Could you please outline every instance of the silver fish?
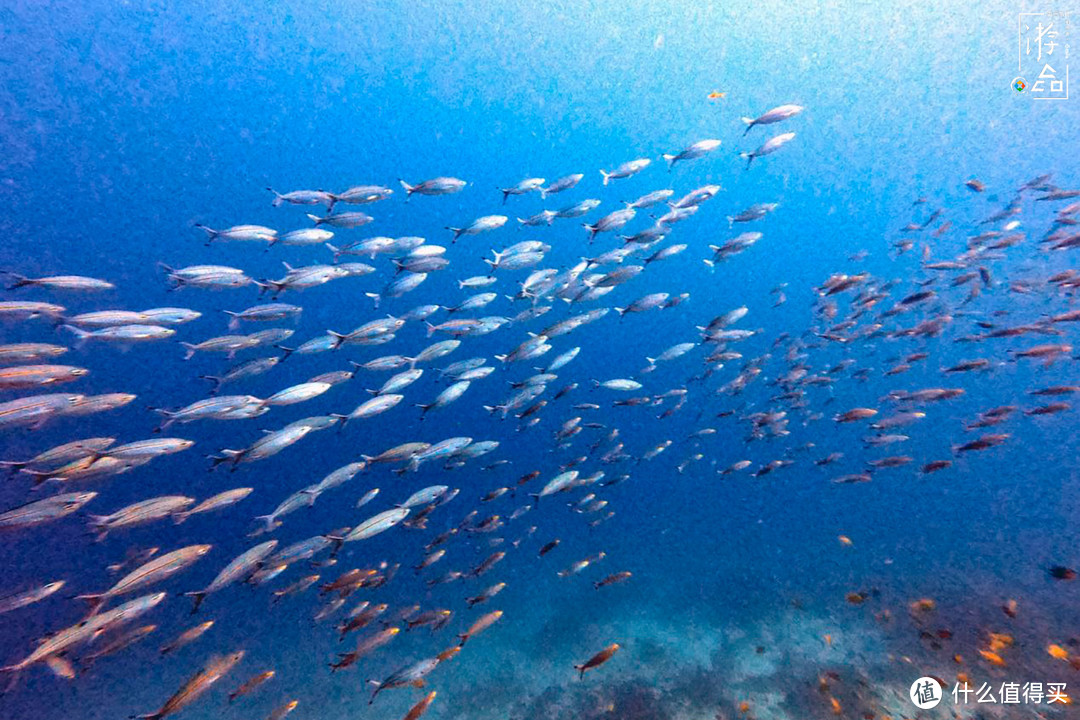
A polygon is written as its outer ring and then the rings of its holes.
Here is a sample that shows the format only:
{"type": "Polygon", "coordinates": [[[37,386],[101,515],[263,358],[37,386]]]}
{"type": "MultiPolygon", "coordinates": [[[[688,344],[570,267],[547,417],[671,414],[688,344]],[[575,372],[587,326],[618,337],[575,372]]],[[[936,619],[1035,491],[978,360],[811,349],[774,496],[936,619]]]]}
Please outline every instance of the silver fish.
{"type": "Polygon", "coordinates": [[[502,215],[489,215],[480,217],[474,220],[466,226],[459,228],[449,226],[445,229],[452,231],[454,242],[463,235],[473,235],[497,229],[503,226],[507,222],[508,218],[502,215]]]}
{"type": "Polygon", "coordinates": [[[789,132],[771,138],[756,150],[750,153],[740,153],[740,157],[747,159],[747,167],[748,169],[755,158],[773,153],[796,137],[794,132],[789,132]]]}
{"type": "Polygon", "coordinates": [[[541,195],[541,199],[546,199],[548,195],[559,193],[574,187],[584,178],[584,174],[578,173],[561,177],[546,187],[540,189],[541,195]]]}
{"type": "Polygon", "coordinates": [[[412,186],[399,178],[399,182],[406,192],[408,201],[414,193],[431,196],[438,195],[444,195],[459,192],[466,186],[466,182],[457,178],[447,177],[436,177],[422,182],[412,186]]]}
{"type": "Polygon", "coordinates": [[[343,537],[343,542],[350,542],[369,538],[388,530],[406,518],[411,511],[407,508],[398,507],[382,512],[366,520],[355,527],[343,537]]]}
{"type": "Polygon", "coordinates": [[[785,120],[801,113],[805,109],[801,106],[792,104],[787,104],[776,107],[756,118],[741,117],[741,119],[746,125],[746,129],[744,135],[750,131],[754,126],[771,124],[785,120]]]}
{"type": "Polygon", "coordinates": [[[0,599],[0,614],[10,612],[38,602],[50,596],[59,590],[65,585],[66,581],[60,580],[9,595],[0,599]]]}
{"type": "Polygon", "coordinates": [[[717,149],[721,144],[721,140],[711,139],[707,139],[696,142],[678,153],[670,154],[664,154],[663,157],[668,163],[668,169],[671,170],[677,162],[699,158],[717,149]]]}
{"type": "Polygon", "coordinates": [[[645,169],[652,161],[647,158],[641,158],[624,163],[610,173],[603,170],[599,170],[603,177],[603,185],[608,185],[610,180],[626,178],[633,176],[645,169]]]}

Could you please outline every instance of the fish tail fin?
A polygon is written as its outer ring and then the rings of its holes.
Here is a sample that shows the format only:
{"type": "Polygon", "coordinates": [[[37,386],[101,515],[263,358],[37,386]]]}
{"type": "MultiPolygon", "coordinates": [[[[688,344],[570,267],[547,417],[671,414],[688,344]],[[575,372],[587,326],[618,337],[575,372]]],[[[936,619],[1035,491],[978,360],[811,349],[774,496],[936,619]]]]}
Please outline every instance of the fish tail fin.
{"type": "Polygon", "coordinates": [[[74,599],[84,600],[90,607],[90,616],[96,615],[101,606],[104,604],[104,593],[98,593],[96,594],[86,594],[74,596],[74,599]]]}
{"type": "Polygon", "coordinates": [[[673,154],[664,153],[661,157],[668,162],[668,170],[670,173],[672,169],[677,156],[673,154]]]}
{"type": "Polygon", "coordinates": [[[599,170],[603,178],[603,185],[606,186],[609,184],[610,174],[603,170],[599,170]]]}
{"type": "Polygon", "coordinates": [[[425,320],[426,332],[426,337],[431,337],[436,331],[436,326],[429,322],[425,320]]]}
{"type": "Polygon", "coordinates": [[[365,295],[373,300],[375,309],[378,309],[381,299],[381,295],[378,293],[366,292],[365,295]]]}
{"type": "Polygon", "coordinates": [[[296,348],[291,348],[280,344],[276,344],[272,346],[284,353],[281,359],[283,361],[288,358],[291,354],[295,352],[296,348]]]}
{"type": "Polygon", "coordinates": [[[510,191],[506,190],[502,190],[503,196],[502,204],[505,205],[507,201],[510,191]]]}
{"type": "Polygon", "coordinates": [[[406,197],[406,203],[411,197],[411,196],[415,191],[415,186],[409,184],[403,180],[399,178],[398,180],[400,184],[407,194],[406,197]]]}
{"type": "Polygon", "coordinates": [[[732,216],[726,216],[726,220],[728,221],[729,225],[729,229],[733,228],[734,224],[734,217],[732,216]]]}
{"type": "Polygon", "coordinates": [[[194,597],[193,606],[190,614],[196,614],[204,600],[207,594],[205,591],[193,591],[184,593],[184,597],[194,597]]]}
{"type": "Polygon", "coordinates": [[[334,257],[334,262],[337,262],[341,254],[341,249],[328,242],[323,245],[333,253],[334,257]]]}
{"type": "Polygon", "coordinates": [[[753,119],[745,116],[739,119],[747,126],[744,132],[744,136],[751,130],[755,123],[753,119]]]}
{"type": "Polygon", "coordinates": [[[200,223],[197,223],[193,226],[204,231],[209,235],[207,241],[208,243],[214,239],[220,232],[200,223]]]}
{"type": "Polygon", "coordinates": [[[279,524],[276,518],[273,514],[267,514],[269,515],[256,516],[254,520],[262,523],[264,532],[272,532],[279,524]]]}
{"type": "Polygon", "coordinates": [[[181,341],[180,344],[184,347],[186,351],[185,355],[183,359],[188,360],[195,355],[197,351],[196,346],[191,343],[181,341]]]}
{"type": "Polygon", "coordinates": [[[8,290],[12,290],[29,285],[34,283],[30,279],[25,276],[5,271],[2,273],[12,278],[15,281],[7,287],[8,290]]]}
{"type": "Polygon", "coordinates": [[[325,222],[325,218],[322,218],[316,215],[310,213],[306,213],[307,217],[314,222],[316,226],[318,226],[325,222]]]}
{"type": "Polygon", "coordinates": [[[226,462],[232,461],[235,465],[244,452],[243,450],[222,449],[219,455],[207,455],[206,458],[211,460],[211,471],[219,465],[226,462]]]}
{"type": "Polygon", "coordinates": [[[580,672],[579,679],[583,679],[585,670],[584,665],[573,665],[574,669],[579,671],[580,672]]]}
{"type": "Polygon", "coordinates": [[[450,230],[454,235],[452,242],[455,242],[459,238],[463,231],[461,228],[457,228],[449,226],[446,226],[445,229],[450,230]]]}
{"type": "Polygon", "coordinates": [[[347,336],[333,331],[328,330],[326,334],[330,335],[336,339],[335,343],[331,349],[334,350],[340,348],[347,338],[347,336]]]}
{"type": "Polygon", "coordinates": [[[174,412],[164,408],[150,406],[146,409],[161,415],[165,418],[161,425],[154,429],[153,433],[159,433],[168,427],[173,423],[174,412]]]}
{"type": "Polygon", "coordinates": [[[749,169],[755,156],[751,153],[739,152],[739,157],[747,159],[746,169],[749,169]]]}
{"type": "Polygon", "coordinates": [[[100,542],[105,539],[108,531],[106,526],[108,519],[106,516],[90,514],[89,513],[88,518],[91,528],[94,533],[94,542],[100,542]]]}
{"type": "Polygon", "coordinates": [[[274,194],[275,197],[272,201],[272,207],[278,207],[283,204],[284,201],[281,195],[274,190],[273,188],[268,186],[266,190],[274,194]]]}
{"type": "Polygon", "coordinates": [[[268,291],[272,289],[275,295],[280,289],[271,281],[267,279],[262,280],[253,280],[253,283],[260,288],[260,297],[268,291]]]}
{"type": "Polygon", "coordinates": [[[626,308],[616,307],[612,308],[619,314],[620,318],[626,313],[626,308]]]}
{"type": "Polygon", "coordinates": [[[76,340],[75,344],[76,348],[82,348],[86,341],[91,337],[91,333],[69,324],[63,324],[58,327],[64,329],[75,335],[76,340]]]}

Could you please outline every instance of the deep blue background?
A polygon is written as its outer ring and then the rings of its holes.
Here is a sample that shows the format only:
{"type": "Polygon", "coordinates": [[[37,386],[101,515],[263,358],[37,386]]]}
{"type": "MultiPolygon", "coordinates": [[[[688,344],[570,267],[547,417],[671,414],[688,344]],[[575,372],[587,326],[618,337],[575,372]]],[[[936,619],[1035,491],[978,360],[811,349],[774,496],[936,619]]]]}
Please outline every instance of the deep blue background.
{"type": "MultiPolygon", "coordinates": [[[[528,177],[586,173],[580,187],[545,204],[555,208],[589,196],[603,200],[601,212],[653,189],[719,183],[725,191],[669,236],[691,247],[600,301],[618,306],[650,291],[692,294],[680,309],[599,322],[555,341],[551,356],[577,344],[584,350],[555,383],[580,382],[572,401],[603,404],[596,421],[619,427],[628,452],[637,456],[666,438],[676,444],[652,463],[604,468],[634,479],[603,494],[618,515],[593,533],[557,498],[509,525],[508,542],[536,524],[537,534],[484,579],[425,592],[407,568],[422,558],[420,536],[402,529],[355,547],[325,576],[385,559],[406,566],[384,601],[455,609],[454,633],[472,622],[460,599],[502,579],[505,618],[436,677],[434,717],[522,714],[536,692],[574,680],[569,668],[613,640],[628,647],[610,670],[666,679],[683,663],[728,668],[773,631],[779,666],[818,660],[820,632],[851,638],[832,662],[872,667],[887,662],[864,611],[843,606],[843,593],[873,585],[896,611],[918,596],[935,596],[973,643],[1005,597],[1021,597],[1033,626],[1061,633],[1078,619],[1074,603],[1048,586],[1043,566],[1074,561],[1076,466],[1071,415],[1009,426],[1015,442],[925,480],[902,468],[866,486],[834,487],[828,478],[862,468],[861,429],[792,420],[790,438],[745,445],[745,425],[714,413],[765,410],[775,389],[762,385],[735,399],[711,394],[719,382],[693,386],[686,409],[662,422],[653,408],[606,408],[611,393],[587,392],[591,379],[632,375],[669,345],[696,338],[694,327],[739,304],[750,306],[742,326],[766,331],[739,349],[749,358],[769,351],[776,334],[803,332],[811,322],[812,287],[833,272],[866,270],[886,279],[914,276],[918,253],[894,261],[888,252],[920,194],[943,206],[958,229],[997,210],[1023,180],[1048,171],[1062,187],[1076,187],[1077,103],[1037,103],[1014,93],[1015,6],[906,2],[888,8],[819,3],[513,2],[498,3],[182,3],[21,3],[0,8],[0,266],[22,274],[86,273],[117,282],[112,293],[58,299],[75,310],[184,304],[206,314],[178,334],[193,341],[225,333],[223,313],[256,303],[255,290],[169,293],[156,262],[236,264],[256,277],[279,276],[281,265],[328,261],[325,250],[212,245],[192,225],[259,223],[286,230],[306,225],[303,208],[272,208],[265,189],[334,188],[453,175],[470,181],[466,191],[446,198],[395,197],[369,208],[377,222],[338,238],[409,234],[447,245],[446,227],[500,210],[498,188],[528,177]],[[699,261],[731,235],[723,218],[757,201],[782,204],[759,228],[766,236],[753,249],[711,272],[699,261]],[[737,155],[776,133],[765,127],[743,139],[740,118],[789,101],[808,109],[777,129],[797,132],[795,142],[746,171],[737,155]],[[742,458],[765,463],[808,441],[817,444],[793,468],[755,480],[745,474],[718,480],[714,471],[742,458]],[[721,151],[667,174],[657,157],[709,136],[724,140],[721,151]],[[655,161],[642,175],[601,188],[599,171],[643,155],[655,161]],[[553,571],[602,549],[609,555],[587,578],[559,579],[553,571]],[[683,438],[705,425],[720,430],[697,449],[706,457],[680,476],[673,468],[695,448],[683,438]],[[635,581],[598,595],[587,582],[625,567],[635,581]],[[794,601],[807,610],[806,629],[780,631],[794,601]],[[808,462],[834,449],[849,455],[833,473],[808,462]],[[537,562],[535,546],[556,535],[564,541],[557,553],[537,562]],[[787,281],[788,304],[773,310],[769,289],[787,281]],[[961,184],[979,177],[989,189],[976,197],[961,184]],[[861,248],[871,255],[858,265],[846,259],[861,248]],[[855,538],[854,548],[839,548],[839,532],[855,538]]],[[[574,413],[566,399],[548,406],[540,427],[522,433],[482,411],[531,370],[516,366],[475,384],[452,411],[432,412],[422,425],[410,403],[430,401],[441,387],[432,370],[406,391],[407,401],[381,419],[313,435],[271,461],[210,475],[200,455],[250,443],[265,429],[317,413],[349,411],[386,377],[369,373],[303,406],[276,409],[256,421],[179,426],[175,434],[198,441],[195,450],[100,484],[96,512],[155,495],[181,492],[201,499],[230,486],[253,485],[257,493],[230,512],[123,532],[93,545],[77,519],[3,538],[4,585],[14,588],[65,577],[64,596],[109,586],[104,567],[131,546],[214,543],[212,555],[166,588],[178,592],[200,587],[249,542],[249,519],[346,462],[405,441],[463,435],[503,442],[497,453],[447,475],[434,466],[402,479],[379,467],[285,520],[282,544],[355,522],[435,481],[463,488],[459,500],[435,514],[425,539],[460,519],[483,494],[537,468],[546,480],[597,436],[587,429],[571,451],[552,451],[551,432],[574,413]],[[378,502],[357,513],[351,506],[372,485],[383,488],[378,502]],[[485,473],[478,467],[500,457],[514,464],[485,473]]],[[[347,675],[325,672],[336,645],[330,626],[311,626],[314,597],[292,598],[270,611],[266,592],[234,588],[208,600],[203,615],[218,623],[200,642],[160,662],[155,649],[194,621],[176,596],[150,620],[162,626],[151,640],[69,685],[35,667],[0,704],[0,717],[122,717],[156,708],[211,652],[246,647],[249,658],[223,684],[274,666],[279,677],[228,717],[257,717],[298,696],[297,718],[400,716],[418,693],[395,690],[369,712],[361,683],[452,643],[419,629],[347,675]]],[[[876,401],[890,389],[955,382],[969,390],[963,400],[938,408],[905,449],[920,461],[946,456],[965,419],[1037,385],[1071,381],[1069,366],[1003,365],[987,375],[940,380],[938,368],[978,353],[1004,360],[1009,341],[974,352],[945,340],[873,343],[850,351],[860,367],[884,369],[888,359],[926,346],[934,358],[913,374],[811,393],[823,413],[876,401]]],[[[228,363],[212,355],[187,362],[170,341],[129,351],[95,345],[68,355],[93,371],[79,390],[137,392],[140,399],[122,411],[0,438],[3,457],[22,458],[81,434],[142,439],[157,422],[145,406],[181,406],[206,393],[196,375],[221,371],[228,363]]],[[[558,268],[615,245],[609,236],[589,248],[575,220],[464,239],[449,250],[452,266],[384,310],[461,301],[455,281],[485,271],[481,257],[522,238],[544,239],[558,268]]],[[[340,281],[284,299],[305,307],[295,340],[354,327],[376,315],[363,292],[383,288],[393,269],[380,257],[378,276],[340,281]]],[[[297,358],[237,390],[262,396],[348,362],[425,347],[422,328],[411,325],[392,346],[297,358]]],[[[11,662],[26,655],[34,638],[78,620],[80,607],[58,598],[0,621],[0,645],[11,662]]],[[[505,352],[569,310],[560,302],[544,319],[467,342],[447,361],[505,352]]],[[[701,349],[643,378],[650,393],[683,386],[699,369],[701,349]]],[[[1000,291],[981,300],[980,312],[1006,307],[1027,320],[1063,303],[1000,291]]],[[[1044,276],[1070,262],[1029,248],[997,271],[1016,278],[1044,276]]],[[[482,537],[452,546],[435,573],[472,566],[491,551],[482,537]]],[[[47,322],[5,326],[5,342],[56,338],[47,322]]],[[[1023,220],[1032,243],[1049,221],[1049,208],[1028,206],[1023,220]]],[[[509,200],[507,215],[525,217],[543,207],[537,195],[509,200]]],[[[0,489],[3,508],[26,501],[29,486],[20,480],[0,489]]],[[[813,353],[814,367],[827,368],[846,355],[833,346],[813,353]]],[[[218,717],[217,697],[204,700],[183,717],[218,717]]],[[[941,259],[964,245],[956,232],[938,244],[941,259]]],[[[525,272],[507,273],[495,289],[510,295],[525,272]]],[[[509,516],[520,495],[480,509],[509,516]]],[[[483,314],[515,314],[502,297],[483,314]]],[[[781,349],[767,375],[782,371],[781,349]]],[[[28,290],[16,297],[59,298],[28,290]]]]}

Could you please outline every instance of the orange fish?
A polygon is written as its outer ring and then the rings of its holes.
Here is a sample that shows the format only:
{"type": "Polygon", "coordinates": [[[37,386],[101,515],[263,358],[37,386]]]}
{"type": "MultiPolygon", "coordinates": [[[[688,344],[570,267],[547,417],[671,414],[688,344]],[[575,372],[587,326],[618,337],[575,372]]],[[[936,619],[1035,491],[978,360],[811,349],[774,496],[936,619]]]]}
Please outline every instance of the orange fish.
{"type": "Polygon", "coordinates": [[[726,96],[726,92],[713,91],[707,95],[707,99],[713,101],[725,98],[726,96]]]}
{"type": "Polygon", "coordinates": [[[486,614],[477,619],[468,629],[465,633],[459,635],[460,640],[459,647],[464,645],[469,639],[489,627],[503,617],[503,611],[497,610],[486,614]]]}
{"type": "Polygon", "coordinates": [[[299,700],[291,700],[273,710],[267,720],[282,720],[291,713],[298,706],[299,700]]]}
{"type": "Polygon", "coordinates": [[[403,720],[415,720],[425,713],[436,697],[436,691],[431,691],[428,695],[415,704],[407,713],[403,720]]]}
{"type": "Polygon", "coordinates": [[[929,612],[935,609],[936,605],[934,600],[927,598],[923,598],[912,602],[909,606],[910,611],[914,614],[920,612],[929,612]]]}
{"type": "Polygon", "coordinates": [[[1005,661],[1001,656],[994,652],[987,650],[983,650],[979,649],[979,654],[992,665],[999,666],[1005,666],[1005,661]]]}
{"type": "Polygon", "coordinates": [[[574,665],[574,668],[580,672],[580,677],[583,679],[585,671],[600,666],[609,660],[620,648],[620,644],[614,643],[592,657],[584,663],[580,665],[574,665]]]}
{"type": "Polygon", "coordinates": [[[188,680],[155,712],[137,716],[138,720],[160,720],[188,706],[231,670],[243,657],[245,652],[241,650],[226,656],[216,656],[210,659],[207,664],[188,680]]]}
{"type": "Polygon", "coordinates": [[[231,704],[237,698],[247,694],[275,676],[275,670],[267,670],[249,679],[234,691],[228,695],[228,700],[231,704]]]}
{"type": "Polygon", "coordinates": [[[451,659],[459,653],[461,648],[460,646],[455,646],[441,652],[436,656],[439,662],[444,662],[451,659]]]}
{"type": "Polygon", "coordinates": [[[1056,659],[1067,660],[1069,656],[1068,650],[1056,644],[1052,644],[1048,646],[1047,650],[1050,655],[1056,659]]]}

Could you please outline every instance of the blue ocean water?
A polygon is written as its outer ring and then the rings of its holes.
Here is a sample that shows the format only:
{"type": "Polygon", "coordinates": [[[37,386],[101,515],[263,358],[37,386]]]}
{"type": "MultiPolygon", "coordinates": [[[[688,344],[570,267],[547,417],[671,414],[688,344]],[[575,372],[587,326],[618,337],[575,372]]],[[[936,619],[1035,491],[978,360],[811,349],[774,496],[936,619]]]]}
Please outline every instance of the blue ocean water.
{"type": "MultiPolygon", "coordinates": [[[[309,226],[305,207],[272,207],[268,190],[339,189],[370,183],[395,188],[391,199],[358,208],[376,219],[361,230],[336,230],[334,244],[375,236],[421,236],[446,247],[451,264],[404,297],[370,300],[396,273],[388,258],[360,258],[378,271],[280,297],[305,309],[287,346],[428,303],[454,305],[468,295],[456,281],[486,273],[490,252],[530,238],[552,245],[541,266],[564,270],[621,244],[607,233],[590,245],[578,219],[518,230],[515,219],[591,197],[602,201],[590,221],[653,189],[672,188],[676,197],[711,182],[724,188],[664,240],[689,247],[589,304],[553,300],[547,316],[469,339],[404,391],[405,402],[382,416],[315,433],[270,460],[210,471],[205,455],[248,446],[267,431],[308,416],[348,412],[390,375],[365,371],[317,398],[245,421],[203,421],[168,429],[196,447],[114,477],[77,484],[100,493],[85,512],[1,536],[5,592],[65,579],[59,594],[0,617],[3,663],[18,663],[40,638],[86,617],[78,594],[104,591],[118,578],[104,569],[135,548],[213,544],[210,555],[159,586],[170,597],[136,624],[158,624],[148,639],[83,670],[78,660],[107,637],[71,651],[78,677],[63,680],[38,664],[19,674],[0,702],[0,718],[114,718],[154,712],[213,655],[245,650],[244,661],[180,717],[263,717],[296,698],[295,718],[401,717],[427,690],[387,689],[369,708],[370,680],[447,649],[483,611],[506,614],[427,678],[438,695],[426,718],[596,718],[831,717],[833,696],[849,717],[911,713],[906,688],[916,677],[970,675],[972,682],[1070,682],[1074,669],[1045,651],[1053,643],[1075,651],[1076,585],[1048,577],[1048,566],[1077,564],[1075,413],[1022,416],[1045,399],[1025,395],[1034,388],[1076,383],[1072,351],[1051,364],[1015,359],[1009,352],[1040,343],[1067,343],[1077,332],[956,343],[985,329],[1040,322],[1071,307],[1073,291],[1045,281],[1077,262],[1039,242],[1065,204],[1023,194],[1019,245],[969,262],[991,268],[994,280],[973,303],[942,274],[934,301],[898,316],[878,315],[935,275],[921,261],[957,257],[1027,180],[1047,172],[1058,189],[1077,188],[1077,101],[1038,102],[1009,88],[1016,71],[1017,12],[1065,9],[1000,3],[682,3],[660,2],[320,3],[11,3],[0,10],[0,268],[29,277],[70,273],[109,279],[117,288],[100,294],[21,288],[0,298],[56,301],[74,312],[181,305],[204,313],[176,334],[190,343],[228,333],[226,314],[268,300],[254,289],[172,291],[160,265],[233,265],[260,279],[331,259],[327,249],[212,242],[193,225],[261,224],[283,231],[309,226]],[[433,483],[461,489],[457,499],[433,512],[426,530],[399,528],[343,548],[332,567],[293,566],[272,586],[225,588],[191,616],[185,592],[204,587],[229,560],[252,545],[253,519],[341,465],[409,441],[435,442],[455,435],[500,442],[498,450],[452,470],[433,462],[410,474],[377,465],[286,518],[274,535],[283,545],[357,523],[433,483]],[[353,642],[312,617],[327,600],[314,588],[274,604],[270,593],[316,571],[324,581],[383,562],[402,566],[392,582],[349,599],[453,611],[446,629],[415,628],[338,674],[326,667],[353,642]],[[256,488],[246,501],[220,512],[122,530],[94,543],[85,517],[163,494],[203,498],[240,485],[256,488]],[[890,296],[855,323],[882,322],[883,333],[845,343],[825,340],[819,288],[833,273],[868,273],[890,296]],[[890,391],[963,387],[962,398],[929,405],[901,448],[864,448],[868,423],[835,424],[833,415],[858,406],[893,412],[890,391]],[[679,307],[605,318],[562,337],[538,360],[505,364],[494,359],[561,318],[657,292],[690,293],[679,307]],[[702,381],[708,344],[642,375],[648,360],[678,342],[700,342],[699,325],[744,304],[752,337],[729,348],[742,354],[702,381]],[[574,345],[582,350],[550,386],[536,426],[485,411],[512,394],[511,386],[574,345]],[[506,520],[568,462],[583,455],[581,474],[630,475],[626,482],[546,497],[518,519],[506,520]],[[476,355],[497,367],[449,408],[419,413],[447,383],[434,368],[476,355]],[[979,436],[963,426],[994,406],[1019,405],[1004,446],[957,456],[951,448],[979,436]],[[711,269],[701,262],[738,233],[725,218],[765,201],[780,207],[746,229],[764,233],[755,246],[711,269]],[[475,510],[506,522],[496,533],[458,533],[437,565],[416,574],[425,544],[475,510]],[[502,202],[498,187],[583,172],[579,186],[543,201],[536,192],[502,202]],[[469,181],[460,194],[406,199],[397,179],[413,183],[443,174],[469,181]],[[778,378],[799,363],[835,381],[788,399],[778,378]],[[667,171],[660,156],[709,137],[723,140],[720,150],[667,171]],[[424,581],[451,570],[468,571],[497,549],[507,557],[485,576],[428,588],[424,581]],[[495,212],[511,217],[505,228],[453,242],[446,229],[495,212]],[[897,253],[902,228],[940,208],[952,230],[915,233],[911,252],[897,253]],[[745,132],[740,119],[789,102],[806,108],[793,119],[745,132]],[[857,485],[831,482],[892,453],[914,459],[857,485]],[[786,410],[786,433],[749,440],[750,414],[786,410]],[[676,402],[612,407],[613,399],[687,389],[685,405],[660,420],[676,402]],[[947,314],[952,320],[941,337],[890,337],[888,331],[947,314]],[[781,132],[796,132],[793,142],[748,167],[739,155],[781,132]],[[158,648],[204,619],[216,624],[193,644],[161,658],[158,648]],[[640,175],[602,185],[600,172],[642,156],[654,160],[640,175]],[[275,678],[230,706],[223,697],[248,677],[273,668],[275,678]],[[716,392],[755,358],[763,372],[743,393],[716,392]],[[622,649],[582,681],[572,668],[613,642],[622,649]],[[574,415],[594,424],[561,449],[552,434],[574,415]],[[622,396],[592,383],[632,376],[646,387],[622,396]],[[1002,667],[987,659],[989,632],[1010,635],[1002,667]],[[540,477],[488,504],[479,498],[535,470],[540,477]],[[988,371],[943,375],[942,369],[971,358],[989,359],[988,371]],[[462,601],[498,581],[507,589],[472,610],[462,601]],[[569,509],[590,491],[609,504],[593,514],[569,509]],[[930,357],[897,377],[884,372],[915,351],[930,357]],[[556,573],[603,551],[603,559],[571,578],[556,573]],[[632,579],[597,590],[592,583],[624,569],[632,579]],[[608,464],[599,458],[619,441],[630,459],[608,464]],[[952,468],[923,476],[919,466],[951,458],[952,468]],[[374,486],[380,496],[361,510],[354,503],[374,486]],[[668,439],[672,446],[650,461],[641,456],[668,439]],[[813,462],[834,451],[845,456],[826,468],[813,462]],[[794,463],[766,474],[759,469],[780,458],[794,463]],[[935,601],[930,614],[910,607],[922,597],[935,601]],[[558,537],[559,547],[541,559],[538,548],[558,537]],[[742,459],[748,470],[717,474],[742,459]],[[1015,598],[1016,618],[1000,608],[1015,598]]],[[[73,392],[136,392],[137,400],[117,411],[2,432],[0,455],[16,461],[80,436],[148,439],[161,419],[147,407],[178,408],[208,395],[205,380],[235,363],[207,353],[186,361],[177,342],[74,347],[71,335],[40,319],[4,323],[4,342],[72,343],[62,361],[91,369],[73,392]]],[[[296,356],[230,390],[264,398],[287,386],[388,353],[414,354],[436,339],[412,321],[387,345],[296,356]]],[[[508,300],[531,270],[497,270],[499,298],[479,314],[514,316],[529,303],[508,300]]],[[[3,510],[60,490],[18,475],[0,488],[3,510]]],[[[645,230],[664,209],[641,210],[626,230],[645,230]]]]}

